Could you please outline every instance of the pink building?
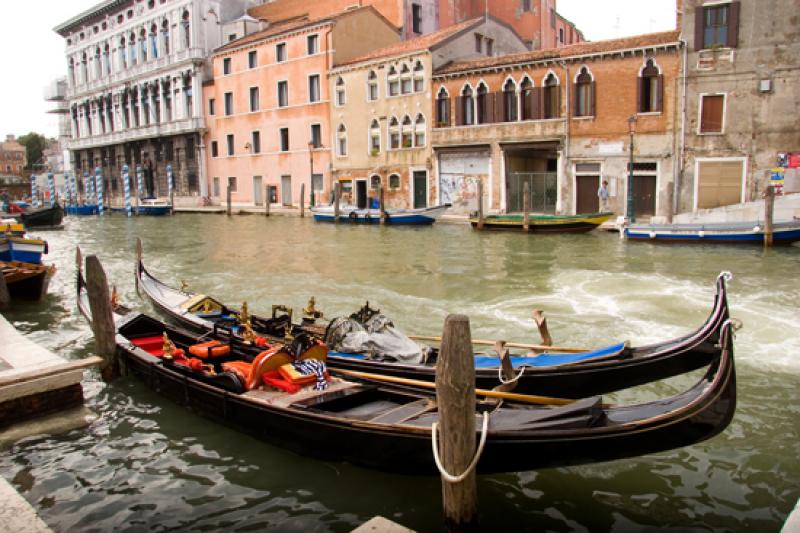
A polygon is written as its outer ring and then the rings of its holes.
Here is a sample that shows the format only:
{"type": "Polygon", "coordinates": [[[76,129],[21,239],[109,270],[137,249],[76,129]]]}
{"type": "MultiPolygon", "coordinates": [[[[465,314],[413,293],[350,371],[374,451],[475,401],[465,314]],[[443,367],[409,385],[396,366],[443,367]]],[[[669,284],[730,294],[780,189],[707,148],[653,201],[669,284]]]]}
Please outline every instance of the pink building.
{"type": "Polygon", "coordinates": [[[313,20],[303,17],[272,26],[229,43],[215,50],[211,58],[214,79],[203,86],[203,100],[208,128],[204,137],[210,193],[215,200],[224,202],[228,183],[231,187],[231,203],[241,205],[262,205],[267,195],[270,202],[288,205],[300,203],[301,186],[305,185],[307,203],[312,189],[318,201],[328,198],[330,191],[330,169],[333,135],[330,128],[329,91],[326,79],[330,67],[400,40],[400,35],[397,29],[372,7],[364,7],[313,20]]]}

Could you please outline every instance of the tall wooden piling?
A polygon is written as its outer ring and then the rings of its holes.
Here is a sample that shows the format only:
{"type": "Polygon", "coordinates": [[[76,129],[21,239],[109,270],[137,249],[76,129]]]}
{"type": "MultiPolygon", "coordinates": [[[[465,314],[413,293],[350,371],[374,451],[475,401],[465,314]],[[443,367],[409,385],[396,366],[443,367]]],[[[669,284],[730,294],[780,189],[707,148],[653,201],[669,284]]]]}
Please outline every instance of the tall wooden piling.
{"type": "Polygon", "coordinates": [[[4,309],[9,307],[11,299],[9,291],[5,280],[5,276],[0,272],[0,309],[4,309]]]}
{"type": "Polygon", "coordinates": [[[523,229],[527,232],[529,229],[530,199],[530,182],[525,180],[523,187],[523,229]]]}
{"type": "Polygon", "coordinates": [[[268,217],[270,216],[270,208],[271,200],[269,194],[269,187],[268,184],[265,188],[265,216],[268,217]]]}
{"type": "Polygon", "coordinates": [[[226,210],[227,216],[231,216],[231,198],[232,192],[230,183],[228,183],[227,187],[226,196],[226,200],[227,206],[226,210]]]}
{"type": "Polygon", "coordinates": [[[773,244],[773,231],[774,213],[775,191],[773,186],[769,186],[766,188],[765,199],[764,242],[764,247],[771,247],[773,244]]]}
{"type": "Polygon", "coordinates": [[[335,219],[334,221],[337,225],[339,222],[340,210],[341,188],[341,182],[337,181],[335,185],[334,200],[334,217],[335,219]]]}
{"type": "Polygon", "coordinates": [[[115,328],[113,317],[111,299],[108,287],[107,278],[99,259],[95,255],[91,255],[86,258],[86,274],[87,290],[92,318],[92,327],[95,339],[96,354],[103,358],[104,362],[101,366],[101,373],[104,380],[109,381],[119,376],[119,365],[116,357],[115,328]]]}
{"type": "Polygon", "coordinates": [[[479,180],[477,184],[478,192],[477,190],[478,202],[478,218],[477,229],[481,231],[484,227],[484,222],[483,197],[483,181],[479,180]]]}
{"type": "Polygon", "coordinates": [[[301,183],[300,200],[300,217],[304,219],[304,215],[305,193],[305,183],[301,183]]]}
{"type": "MultiPolygon", "coordinates": [[[[444,470],[454,476],[461,476],[469,467],[475,452],[475,372],[469,320],[465,315],[449,315],[445,321],[440,352],[436,372],[436,388],[440,430],[439,453],[444,470]]],[[[475,471],[470,471],[462,481],[452,482],[443,475],[442,482],[443,505],[445,524],[449,531],[461,531],[475,528],[477,524],[477,489],[475,471]]]]}
{"type": "Polygon", "coordinates": [[[386,217],[384,197],[384,189],[383,185],[379,185],[379,199],[380,221],[380,225],[385,225],[386,221],[386,217]]]}

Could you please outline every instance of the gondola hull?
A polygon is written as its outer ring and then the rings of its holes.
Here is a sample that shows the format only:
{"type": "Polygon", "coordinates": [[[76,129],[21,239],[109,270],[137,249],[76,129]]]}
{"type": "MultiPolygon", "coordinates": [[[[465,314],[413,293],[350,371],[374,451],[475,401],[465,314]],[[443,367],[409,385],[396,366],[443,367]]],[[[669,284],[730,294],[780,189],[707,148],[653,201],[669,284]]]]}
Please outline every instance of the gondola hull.
{"type": "Polygon", "coordinates": [[[14,261],[0,261],[0,265],[10,296],[13,300],[40,301],[45,298],[50,281],[55,272],[55,267],[14,261]]]}
{"type": "Polygon", "coordinates": [[[36,227],[41,229],[51,227],[58,227],[62,224],[64,212],[60,205],[57,204],[52,207],[45,207],[24,212],[19,215],[22,223],[28,228],[36,227]]]}
{"type": "MultiPolygon", "coordinates": [[[[655,243],[733,244],[753,244],[760,245],[764,243],[764,225],[758,221],[735,223],[683,224],[661,225],[635,224],[624,230],[626,238],[632,241],[645,241],[655,243]]],[[[789,245],[800,240],[800,220],[777,222],[773,225],[772,241],[774,245],[789,245]]]]}
{"type": "MultiPolygon", "coordinates": [[[[517,382],[517,392],[574,398],[614,391],[685,373],[708,365],[717,352],[716,346],[722,325],[729,316],[728,311],[725,276],[720,276],[717,281],[717,293],[712,311],[705,323],[694,332],[665,342],[641,347],[626,348],[617,356],[562,366],[527,367],[517,382]]],[[[199,333],[207,334],[215,329],[214,322],[187,311],[182,304],[196,295],[168,287],[149,274],[142,263],[138,262],[136,272],[138,289],[145,294],[154,306],[174,322],[199,333]]],[[[328,363],[332,368],[378,373],[403,378],[430,381],[435,379],[435,367],[431,365],[413,365],[329,354],[328,363]]],[[[476,387],[491,388],[499,383],[497,368],[476,368],[476,387]]],[[[266,321],[253,315],[255,328],[257,320],[266,321]]]]}
{"type": "MultiPolygon", "coordinates": [[[[483,229],[490,230],[518,231],[532,233],[542,233],[546,234],[559,233],[585,233],[593,230],[612,217],[613,213],[600,212],[574,215],[529,215],[527,231],[521,214],[499,215],[487,215],[483,221],[483,229]]],[[[481,223],[477,217],[471,217],[470,222],[471,226],[477,229],[481,223]]]]}
{"type": "MultiPolygon", "coordinates": [[[[410,225],[414,226],[433,225],[450,206],[446,205],[415,209],[386,209],[385,214],[385,225],[410,225]]],[[[380,225],[381,217],[380,209],[362,209],[351,207],[341,207],[338,219],[340,223],[380,225]]],[[[320,206],[311,208],[315,221],[320,222],[336,222],[336,215],[333,206],[320,206]]]]}

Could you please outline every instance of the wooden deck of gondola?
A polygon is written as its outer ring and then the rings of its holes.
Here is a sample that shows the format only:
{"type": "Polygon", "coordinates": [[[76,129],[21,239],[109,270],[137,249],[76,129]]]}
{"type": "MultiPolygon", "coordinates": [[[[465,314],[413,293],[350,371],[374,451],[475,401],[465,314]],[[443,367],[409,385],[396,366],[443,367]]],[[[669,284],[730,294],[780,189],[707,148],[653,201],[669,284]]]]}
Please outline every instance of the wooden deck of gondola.
{"type": "Polygon", "coordinates": [[[75,361],[68,361],[35,343],[21,334],[4,318],[0,315],[0,338],[4,339],[0,347],[0,428],[20,421],[81,405],[83,401],[83,390],[80,383],[83,375],[83,369],[97,365],[103,360],[93,357],[75,361]]]}

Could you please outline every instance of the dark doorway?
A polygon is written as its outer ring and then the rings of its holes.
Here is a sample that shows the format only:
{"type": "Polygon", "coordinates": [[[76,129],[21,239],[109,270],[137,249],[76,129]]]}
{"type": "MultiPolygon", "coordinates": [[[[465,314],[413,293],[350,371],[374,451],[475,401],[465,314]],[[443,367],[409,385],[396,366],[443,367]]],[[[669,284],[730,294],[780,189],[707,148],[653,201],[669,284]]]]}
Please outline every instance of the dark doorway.
{"type": "Polygon", "coordinates": [[[356,204],[359,209],[363,209],[367,207],[367,180],[356,180],[356,204]]]}
{"type": "Polygon", "coordinates": [[[656,176],[634,176],[634,186],[635,216],[638,218],[644,216],[654,216],[656,205],[656,176]]]}
{"type": "Polygon", "coordinates": [[[427,199],[428,195],[427,186],[427,172],[423,171],[414,171],[413,174],[414,200],[413,208],[423,208],[427,207],[427,199]]]}
{"type": "Polygon", "coordinates": [[[576,176],[576,213],[591,213],[599,211],[599,200],[597,193],[599,186],[599,176],[576,176]]]}

